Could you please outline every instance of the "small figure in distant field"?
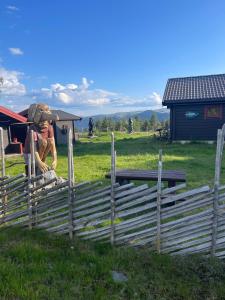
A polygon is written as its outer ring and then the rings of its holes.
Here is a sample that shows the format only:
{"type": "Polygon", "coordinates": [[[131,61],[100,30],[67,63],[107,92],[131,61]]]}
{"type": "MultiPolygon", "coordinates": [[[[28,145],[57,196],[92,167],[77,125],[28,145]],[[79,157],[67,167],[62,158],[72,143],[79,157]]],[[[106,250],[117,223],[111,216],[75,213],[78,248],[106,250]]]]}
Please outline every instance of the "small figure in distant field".
{"type": "Polygon", "coordinates": [[[32,104],[28,111],[28,121],[34,123],[30,127],[26,137],[24,155],[25,159],[26,167],[27,170],[28,158],[28,153],[30,153],[30,131],[33,130],[34,134],[35,159],[37,168],[37,173],[46,173],[49,169],[55,170],[57,163],[57,154],[56,150],[55,143],[53,128],[50,121],[58,121],[58,115],[52,114],[49,108],[46,104],[38,103],[40,104],[32,104]],[[50,153],[52,157],[52,161],[51,166],[48,166],[46,162],[46,156],[50,153]]]}
{"type": "Polygon", "coordinates": [[[89,125],[88,123],[89,129],[88,136],[91,137],[93,137],[94,133],[94,123],[93,118],[89,118],[89,125]]]}
{"type": "Polygon", "coordinates": [[[128,124],[128,132],[129,134],[133,133],[133,120],[130,118],[129,117],[128,124]]]}

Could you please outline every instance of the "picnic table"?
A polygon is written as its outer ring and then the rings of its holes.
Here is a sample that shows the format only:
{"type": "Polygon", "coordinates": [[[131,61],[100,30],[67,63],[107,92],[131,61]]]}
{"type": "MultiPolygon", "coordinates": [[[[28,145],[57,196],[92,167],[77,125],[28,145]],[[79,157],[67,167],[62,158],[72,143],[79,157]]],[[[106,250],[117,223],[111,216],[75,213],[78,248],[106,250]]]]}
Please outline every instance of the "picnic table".
{"type": "MultiPolygon", "coordinates": [[[[127,184],[128,183],[132,180],[156,181],[158,180],[158,171],[156,170],[143,170],[127,169],[124,169],[120,170],[116,170],[116,182],[117,182],[121,185],[127,184]]],[[[177,182],[186,182],[186,175],[184,171],[178,170],[163,170],[162,172],[162,176],[161,180],[164,181],[168,182],[168,187],[172,187],[176,185],[177,182]]],[[[111,173],[107,173],[109,174],[106,174],[106,178],[111,178],[111,173]]]]}

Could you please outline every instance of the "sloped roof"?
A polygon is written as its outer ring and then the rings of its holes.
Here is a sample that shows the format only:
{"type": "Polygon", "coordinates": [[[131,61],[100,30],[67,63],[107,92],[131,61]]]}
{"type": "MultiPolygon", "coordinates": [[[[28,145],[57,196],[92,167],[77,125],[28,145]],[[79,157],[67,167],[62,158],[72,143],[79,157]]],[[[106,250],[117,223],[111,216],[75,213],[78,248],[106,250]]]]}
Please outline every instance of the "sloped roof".
{"type": "Polygon", "coordinates": [[[216,75],[211,75],[191,77],[175,78],[168,79],[163,98],[163,104],[171,103],[196,102],[205,101],[209,100],[218,101],[225,100],[225,74],[220,74],[216,75]]]}
{"type": "MultiPolygon", "coordinates": [[[[59,117],[59,121],[74,121],[81,120],[82,118],[73,114],[60,110],[51,110],[51,112],[57,114],[59,117]]],[[[19,114],[23,116],[28,116],[28,109],[26,109],[19,113],[19,114]]]]}
{"type": "Polygon", "coordinates": [[[27,122],[27,118],[6,108],[2,106],[0,106],[0,113],[4,114],[5,115],[18,121],[19,122],[23,123],[27,122]]]}
{"type": "Polygon", "coordinates": [[[71,120],[72,121],[81,120],[82,118],[73,114],[60,110],[51,110],[51,112],[57,114],[59,117],[59,121],[67,121],[71,120]]]}

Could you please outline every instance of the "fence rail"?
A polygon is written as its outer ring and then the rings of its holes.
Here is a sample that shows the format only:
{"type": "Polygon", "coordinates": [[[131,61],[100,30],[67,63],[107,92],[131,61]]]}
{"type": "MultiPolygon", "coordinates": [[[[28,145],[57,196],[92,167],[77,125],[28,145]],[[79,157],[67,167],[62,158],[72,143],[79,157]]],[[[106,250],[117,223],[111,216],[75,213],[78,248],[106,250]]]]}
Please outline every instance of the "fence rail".
{"type": "MultiPolygon", "coordinates": [[[[199,253],[225,258],[225,186],[220,184],[220,173],[225,130],[224,126],[218,133],[215,175],[215,184],[211,190],[208,186],[204,186],[184,192],[185,183],[171,188],[163,188],[161,183],[162,163],[162,152],[159,153],[158,184],[150,188],[147,184],[136,186],[132,183],[121,186],[115,182],[116,156],[114,144],[114,137],[112,133],[111,164],[111,184],[102,187],[100,182],[86,182],[75,184],[74,179],[73,147],[70,131],[68,135],[68,179],[58,184],[56,178],[51,179],[46,182],[42,182],[43,175],[35,176],[34,171],[35,166],[31,155],[28,169],[30,169],[28,177],[22,174],[12,177],[7,177],[4,170],[0,179],[0,229],[3,230],[8,227],[17,225],[30,228],[41,228],[54,234],[68,235],[72,239],[74,235],[82,239],[107,243],[117,246],[130,246],[134,247],[147,246],[161,253],[168,253],[172,255],[194,253],[199,253]]],[[[1,166],[5,167],[4,151],[1,151],[1,166]]]]}

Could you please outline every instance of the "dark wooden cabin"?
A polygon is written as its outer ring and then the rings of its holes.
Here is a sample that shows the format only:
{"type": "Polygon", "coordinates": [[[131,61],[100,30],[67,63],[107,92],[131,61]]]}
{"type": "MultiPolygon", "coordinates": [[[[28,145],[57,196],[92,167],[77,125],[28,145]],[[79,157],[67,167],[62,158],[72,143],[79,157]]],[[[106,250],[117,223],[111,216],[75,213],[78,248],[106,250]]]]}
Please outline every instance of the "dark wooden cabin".
{"type": "Polygon", "coordinates": [[[6,154],[7,153],[22,153],[23,150],[22,145],[24,143],[26,135],[27,129],[27,118],[20,115],[2,106],[0,106],[0,125],[3,129],[3,137],[5,149],[6,154]]]}
{"type": "MultiPolygon", "coordinates": [[[[81,120],[82,118],[73,114],[60,110],[51,110],[51,111],[59,116],[59,120],[53,123],[54,133],[55,137],[56,145],[60,145],[67,144],[67,130],[70,128],[72,131],[73,141],[75,142],[78,138],[78,134],[75,133],[75,127],[74,122],[77,121],[81,120]]],[[[28,115],[28,109],[25,110],[19,113],[21,115],[27,117],[28,115]]]]}
{"type": "Polygon", "coordinates": [[[52,112],[57,114],[59,116],[59,120],[53,124],[55,136],[56,144],[57,145],[67,144],[67,130],[70,128],[72,132],[73,139],[74,143],[78,138],[78,136],[75,132],[75,121],[77,121],[81,120],[81,117],[75,115],[61,110],[51,110],[52,112]]]}
{"type": "Polygon", "coordinates": [[[198,140],[211,141],[216,140],[217,134],[217,129],[222,127],[225,122],[225,74],[221,74],[217,75],[213,75],[179,78],[173,78],[168,80],[164,94],[162,104],[170,109],[170,133],[172,141],[177,140],[183,141],[198,140]]]}

